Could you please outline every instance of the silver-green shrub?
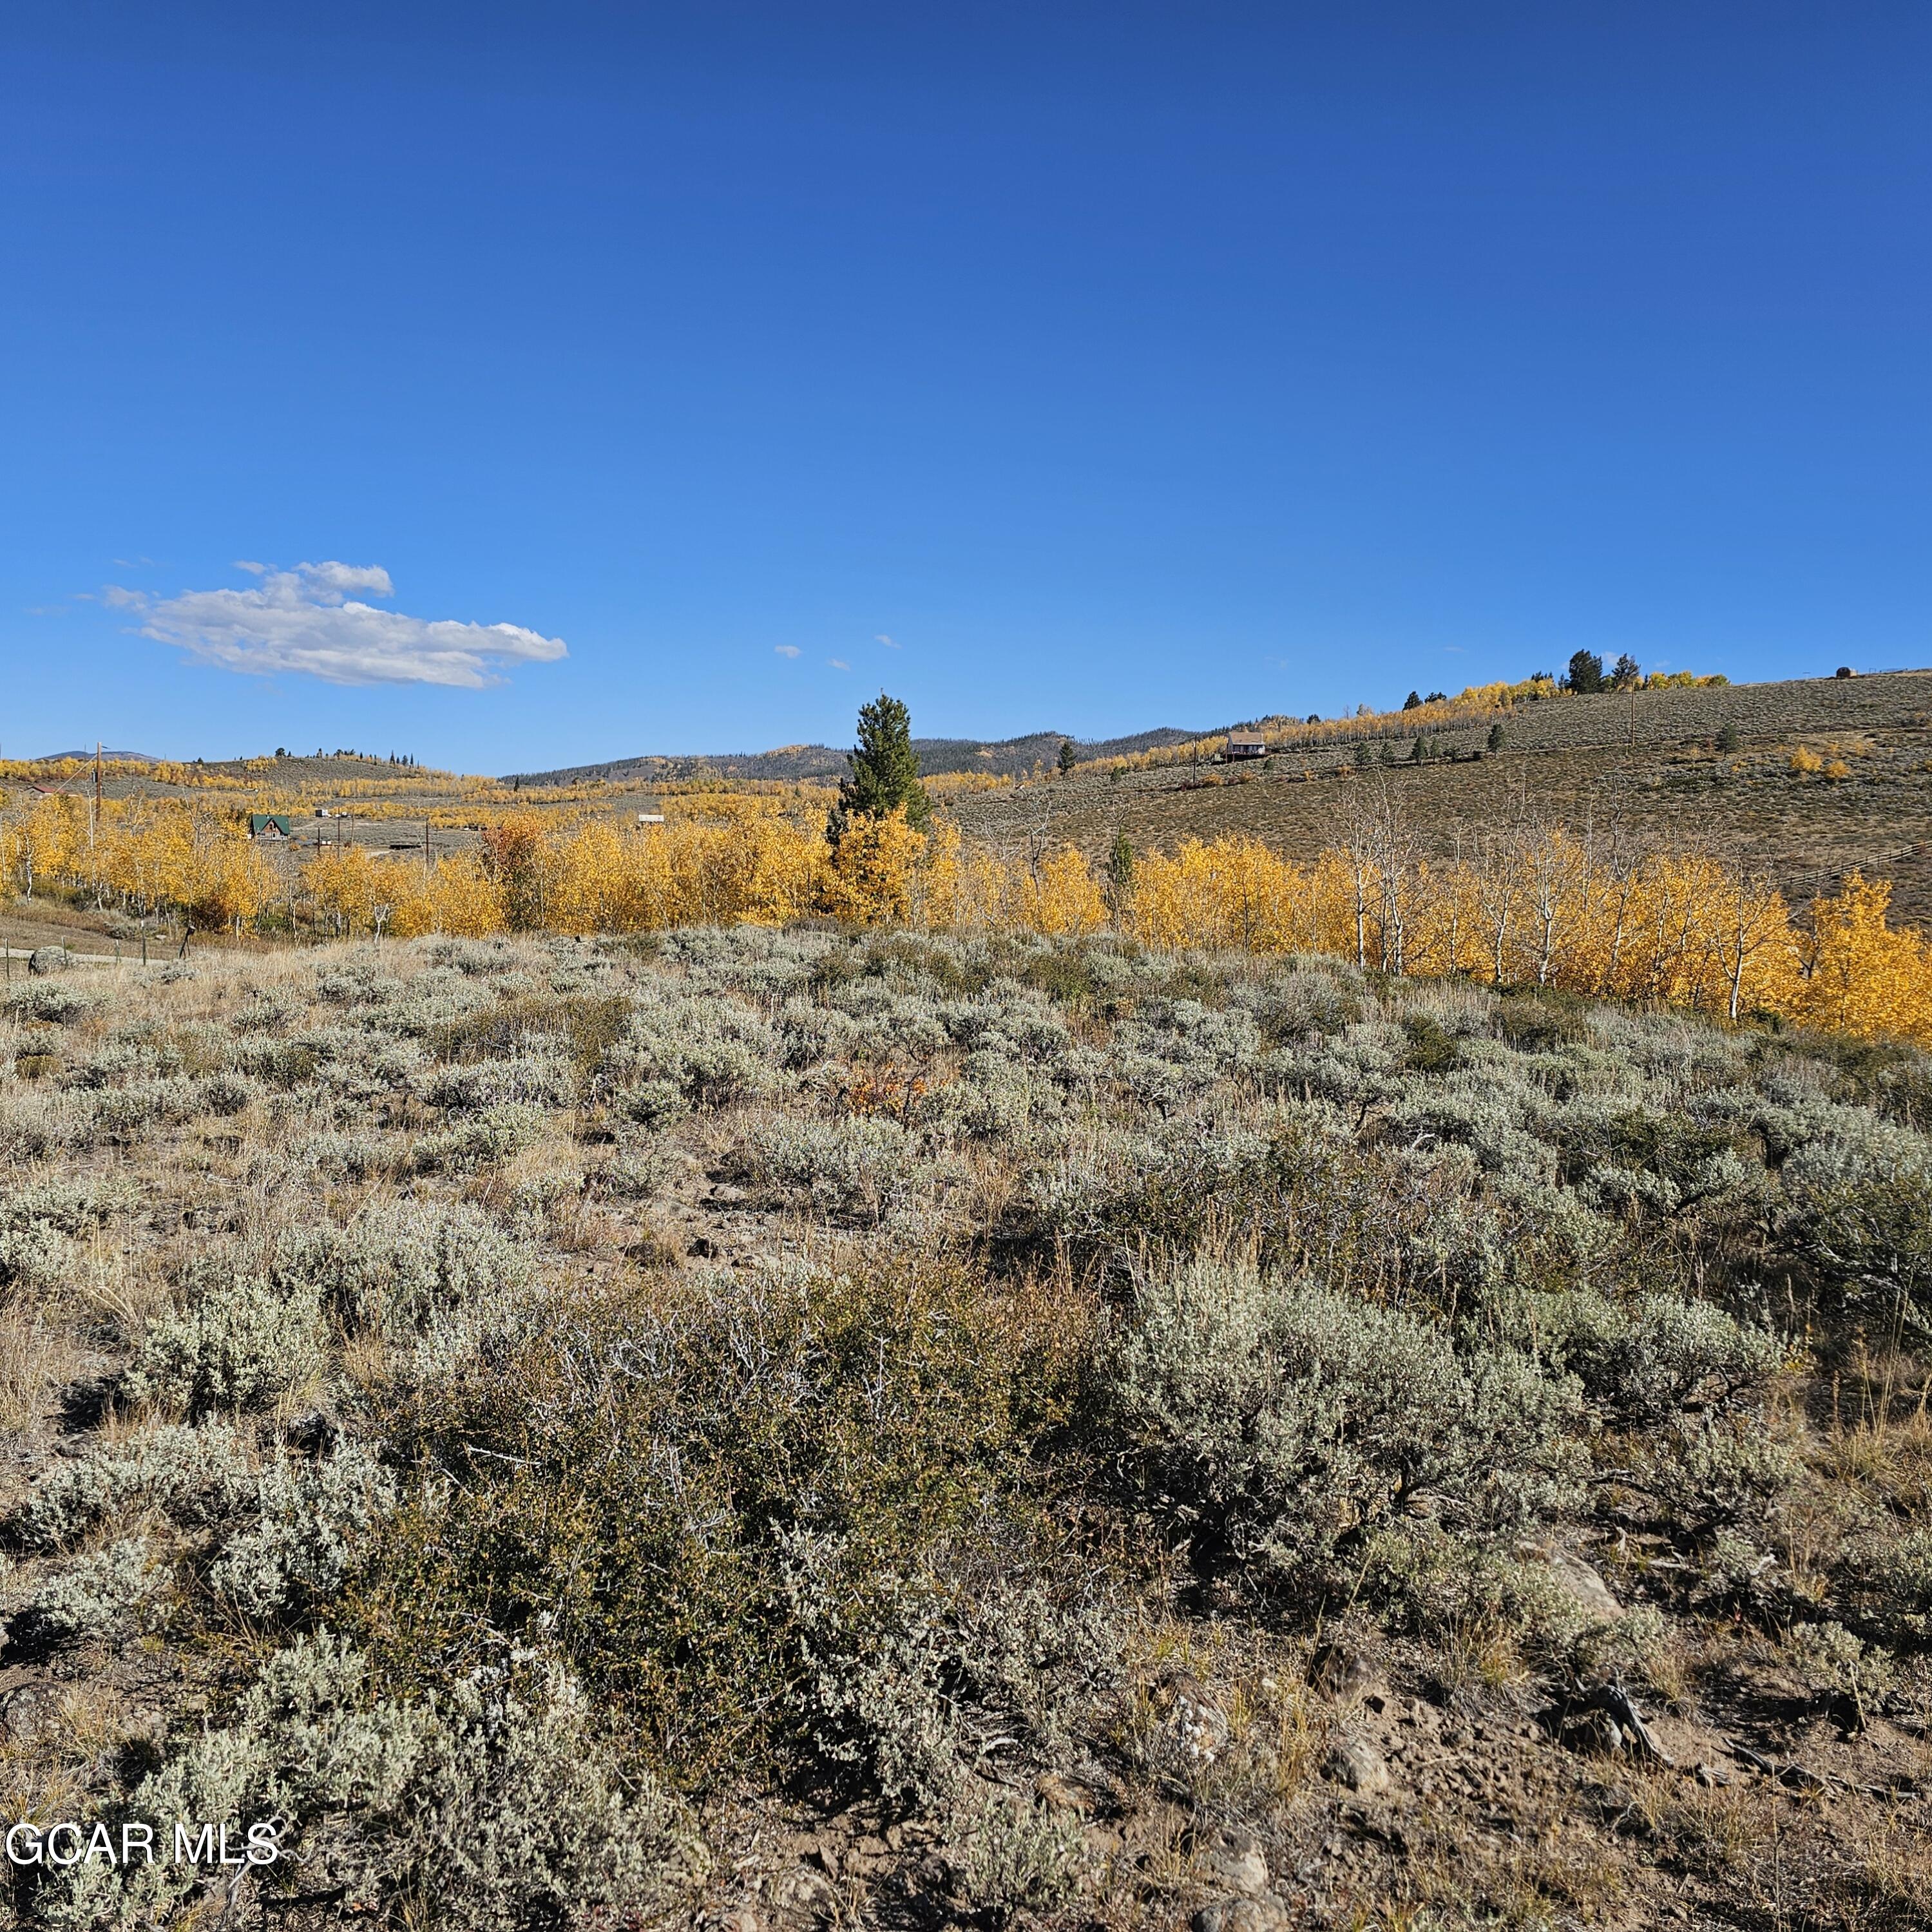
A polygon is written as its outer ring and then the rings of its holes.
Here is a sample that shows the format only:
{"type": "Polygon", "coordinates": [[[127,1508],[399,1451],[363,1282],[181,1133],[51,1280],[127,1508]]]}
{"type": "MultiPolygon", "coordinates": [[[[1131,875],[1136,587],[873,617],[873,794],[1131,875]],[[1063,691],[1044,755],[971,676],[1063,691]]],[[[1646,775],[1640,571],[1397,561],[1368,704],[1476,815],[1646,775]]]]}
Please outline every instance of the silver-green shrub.
{"type": "Polygon", "coordinates": [[[90,1175],[74,1179],[53,1179],[38,1182],[16,1190],[0,1200],[0,1231],[10,1231],[42,1222],[69,1236],[79,1234],[134,1207],[139,1196],[122,1177],[90,1175]]]}
{"type": "Polygon", "coordinates": [[[226,1520],[247,1506],[254,1481],[241,1439],[227,1428],[169,1424],[55,1464],[36,1484],[14,1519],[13,1531],[30,1550],[55,1550],[71,1544],[108,1521],[154,1510],[185,1526],[202,1526],[226,1520]]]}
{"type": "Polygon", "coordinates": [[[425,1136],[416,1142],[412,1153],[412,1165],[421,1173],[465,1170],[499,1165],[541,1140],[548,1128],[548,1117],[543,1108],[526,1102],[512,1101],[490,1106],[437,1133],[425,1136]]]}
{"type": "Polygon", "coordinates": [[[1653,1293],[1621,1304],[1587,1288],[1542,1299],[1539,1324],[1544,1344],[1554,1358],[1580,1378],[1594,1407],[1618,1426],[1649,1428],[1687,1411],[1711,1413],[1754,1409],[1786,1358],[1784,1344],[1767,1330],[1741,1322],[1713,1304],[1653,1293]]]}
{"type": "Polygon", "coordinates": [[[976,1564],[910,1576],[875,1576],[856,1598],[836,1582],[842,1552],[802,1532],[790,1539],[782,1576],[804,1663],[800,1694],[815,1748],[828,1762],[853,1766],[896,1808],[940,1814],[964,1798],[974,1777],[1000,1761],[1042,1766],[1066,1744],[1070,1730],[1090,1718],[1098,1693],[1116,1678],[1120,1640],[1096,1604],[1058,1601],[1034,1575],[976,1564]]]}
{"type": "Polygon", "coordinates": [[[1219,1263],[1198,1262],[1140,1286],[1103,1366],[1108,1442],[1138,1471],[1147,1493],[1177,1523],[1188,1523],[1200,1558],[1244,1575],[1268,1593],[1306,1598],[1353,1589],[1372,1540],[1448,1532],[1477,1546],[1514,1537],[1575,1501],[1574,1458],[1564,1436],[1579,1408],[1576,1387],[1513,1349],[1476,1348],[1460,1358],[1444,1335],[1412,1316],[1307,1285],[1219,1263]]]}
{"type": "Polygon", "coordinates": [[[550,1043],[530,1040],[523,1052],[502,1059],[488,1059],[442,1069],[432,1074],[424,1084],[423,1096],[431,1105],[452,1111],[472,1112],[519,1102],[539,1108],[556,1108],[571,1106],[576,1098],[577,1078],[568,1058],[562,1052],[533,1050],[550,1043]]]}
{"type": "Polygon", "coordinates": [[[213,1412],[261,1408],[320,1370],[320,1309],[314,1289],[283,1290],[271,1282],[249,1275],[221,1280],[209,1270],[198,1276],[190,1306],[152,1320],[120,1380],[125,1396],[162,1410],[201,1416],[213,1412]]]}
{"type": "Polygon", "coordinates": [[[28,1606],[21,1634],[35,1643],[119,1640],[152,1622],[158,1612],[156,1600],[170,1579],[145,1538],[122,1538],[101,1551],[68,1562],[40,1584],[28,1606]]]}
{"type": "MultiPolygon", "coordinates": [[[[731,999],[697,999],[668,992],[632,1010],[624,1034],[607,1050],[600,1064],[597,1084],[622,1107],[625,1092],[642,1089],[658,1095],[669,1089],[688,1106],[718,1107],[776,1093],[784,1085],[783,1046],[775,1029],[760,1016],[731,999]]],[[[635,1118],[646,1115],[631,1108],[635,1118]]]]}
{"type": "Polygon", "coordinates": [[[132,1932],[170,1922],[208,1886],[232,1883],[250,1904],[297,1894],[335,1894],[343,1912],[384,1923],[406,1911],[423,1924],[497,1932],[564,1925],[595,1909],[656,1916],[704,1873],[702,1844],[676,1803],[640,1774],[622,1777],[593,1730],[584,1699],[562,1674],[524,1669],[514,1682],[496,1670],[477,1672],[436,1701],[407,1705],[374,1696],[358,1654],[326,1634],[302,1640],[270,1660],[227,1727],[190,1734],[171,1759],[103,1814],[112,1827],[135,1820],[155,1827],[155,1843],[169,1844],[176,1820],[277,1822],[281,1858],[212,1878],[188,1864],[84,1862],[70,1868],[40,1908],[49,1932],[132,1932]]]}
{"type": "Polygon", "coordinates": [[[1030,1803],[1024,1797],[1005,1788],[982,1786],[958,1805],[948,1822],[949,1857],[960,1886],[972,1904],[998,1922],[1006,1922],[1023,1910],[1048,1910],[1064,1904],[1073,1892],[1090,1856],[1076,1820],[1030,1803]]]}
{"type": "Polygon", "coordinates": [[[67,982],[40,979],[8,988],[4,998],[4,1011],[10,1017],[19,1019],[66,1024],[98,1012],[106,1004],[106,995],[97,989],[67,982]]]}
{"type": "Polygon", "coordinates": [[[394,1506],[394,1481],[368,1448],[345,1441],[326,1457],[308,1462],[279,1455],[259,1474],[253,1505],[256,1521],[228,1539],[208,1575],[215,1592],[252,1616],[268,1618],[326,1599],[339,1588],[348,1566],[353,1544],[394,1506]]]}
{"type": "Polygon", "coordinates": [[[1932,1528],[1919,1528],[1901,1532],[1890,1530],[1871,1539],[1868,1547],[1859,1552],[1863,1577],[1868,1592],[1868,1617],[1870,1625],[1885,1640],[1902,1648],[1932,1645],[1932,1528]]]}
{"type": "Polygon", "coordinates": [[[272,1279],[292,1290],[306,1289],[320,1296],[324,1309],[350,1334],[379,1333],[399,1342],[420,1331],[434,1316],[529,1280],[530,1251],[502,1232],[488,1216],[466,1204],[401,1199],[369,1203],[343,1228],[323,1225],[291,1229],[278,1238],[271,1267],[272,1279]]]}
{"type": "Polygon", "coordinates": [[[260,1098],[263,1090],[260,1082],[236,1070],[220,1070],[206,1077],[200,1083],[202,1108],[218,1116],[230,1116],[242,1112],[260,1098]]]}
{"type": "Polygon", "coordinates": [[[907,1190],[912,1178],[913,1145],[904,1129],[889,1117],[859,1116],[828,1121],[772,1113],[757,1120],[746,1136],[736,1157],[736,1170],[775,1200],[842,1221],[877,1225],[907,1190]]]}

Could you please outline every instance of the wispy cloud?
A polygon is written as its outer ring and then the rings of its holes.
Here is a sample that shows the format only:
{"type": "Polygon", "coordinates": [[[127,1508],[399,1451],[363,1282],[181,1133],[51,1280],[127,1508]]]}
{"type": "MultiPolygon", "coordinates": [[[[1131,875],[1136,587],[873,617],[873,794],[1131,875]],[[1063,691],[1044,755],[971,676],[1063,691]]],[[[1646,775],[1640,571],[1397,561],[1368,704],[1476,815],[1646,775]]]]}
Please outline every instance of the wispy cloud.
{"type": "Polygon", "coordinates": [[[888,635],[880,634],[876,636],[874,641],[884,646],[895,649],[902,648],[893,638],[888,635]]]}
{"type": "Polygon", "coordinates": [[[843,671],[849,670],[850,665],[844,661],[834,658],[827,661],[830,668],[843,671]]]}
{"type": "Polygon", "coordinates": [[[789,659],[795,659],[800,656],[800,647],[788,645],[781,645],[774,647],[775,654],[789,659]]]}
{"type": "Polygon", "coordinates": [[[284,569],[244,561],[235,567],[259,579],[252,589],[189,591],[166,598],[115,586],[103,593],[105,602],[139,615],[140,634],[224,669],[250,674],[299,673],[340,685],[421,683],[478,689],[502,682],[499,666],[556,661],[568,655],[564,641],[518,626],[418,618],[375,608],[355,593],[388,599],[394,592],[386,569],[329,561],[284,569]]]}

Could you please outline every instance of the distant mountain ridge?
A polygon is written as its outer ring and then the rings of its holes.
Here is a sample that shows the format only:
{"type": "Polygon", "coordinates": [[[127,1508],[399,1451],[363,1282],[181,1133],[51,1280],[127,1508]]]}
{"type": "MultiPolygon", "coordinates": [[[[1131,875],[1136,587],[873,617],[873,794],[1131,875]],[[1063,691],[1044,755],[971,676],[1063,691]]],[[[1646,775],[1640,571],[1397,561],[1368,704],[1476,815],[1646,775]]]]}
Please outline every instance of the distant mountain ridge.
{"type": "MultiPolygon", "coordinates": [[[[638,756],[541,772],[505,774],[500,782],[530,784],[565,784],[599,779],[613,782],[682,780],[704,776],[796,782],[810,779],[837,780],[847,772],[847,752],[841,748],[814,744],[786,746],[758,753],[638,756]]],[[[970,772],[1014,776],[1055,762],[1067,734],[1042,731],[1000,741],[944,738],[914,739],[922,772],[931,776],[970,772]]],[[[1172,728],[1161,728],[1101,741],[1072,740],[1076,756],[1082,760],[1120,756],[1188,741],[1204,734],[1172,728]]]]}
{"type": "MultiPolygon", "coordinates": [[[[160,756],[141,752],[104,748],[99,753],[103,760],[153,764],[164,762],[160,756]]],[[[29,762],[48,764],[71,760],[92,763],[97,754],[94,747],[44,754],[29,762]]]]}

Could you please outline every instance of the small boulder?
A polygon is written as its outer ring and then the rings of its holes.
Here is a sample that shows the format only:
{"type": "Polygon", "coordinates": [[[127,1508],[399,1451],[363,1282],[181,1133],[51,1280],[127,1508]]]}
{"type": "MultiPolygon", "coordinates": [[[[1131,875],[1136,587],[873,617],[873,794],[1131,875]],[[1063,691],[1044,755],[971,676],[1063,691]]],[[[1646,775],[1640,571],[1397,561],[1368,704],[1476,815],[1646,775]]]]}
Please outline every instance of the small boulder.
{"type": "Polygon", "coordinates": [[[1324,1774],[1354,1792],[1371,1796],[1388,1790],[1391,1780],[1388,1764],[1378,1750],[1365,1739],[1344,1736],[1334,1742],[1324,1765],[1324,1774]]]}
{"type": "Polygon", "coordinates": [[[1223,1845],[1209,1854],[1204,1862],[1204,1870],[1212,1880],[1244,1897],[1256,1897],[1267,1888],[1270,1874],[1265,1857],[1251,1840],[1223,1845]]]}
{"type": "Polygon", "coordinates": [[[45,976],[69,970],[72,962],[65,949],[57,946],[41,946],[33,949],[28,958],[27,970],[31,975],[45,976]]]}
{"type": "Polygon", "coordinates": [[[43,1736],[58,1723],[58,1712],[53,1688],[46,1684],[28,1683],[14,1690],[0,1706],[0,1733],[14,1743],[28,1743],[43,1736]]]}
{"type": "Polygon", "coordinates": [[[1562,1741],[1571,1750],[1592,1755],[1613,1756],[1623,1754],[1628,1748],[1623,1729],[1607,1712],[1592,1707],[1570,1716],[1562,1724],[1562,1741]]]}
{"type": "Polygon", "coordinates": [[[1360,1653],[1343,1645],[1326,1642],[1318,1647],[1311,1657],[1307,1673],[1309,1683],[1331,1699],[1338,1700],[1360,1690],[1373,1681],[1374,1672],[1367,1660],[1360,1653]]]}
{"type": "Polygon", "coordinates": [[[1563,1592],[1589,1615],[1601,1621],[1614,1621],[1623,1614],[1622,1608],[1600,1574],[1592,1566],[1571,1552],[1557,1550],[1550,1556],[1547,1564],[1552,1576],[1563,1592]]]}
{"type": "Polygon", "coordinates": [[[1195,1911],[1190,1922],[1193,1932],[1282,1932],[1288,1922],[1281,1906],[1270,1898],[1243,1897],[1230,1900],[1214,1902],[1195,1911]]]}

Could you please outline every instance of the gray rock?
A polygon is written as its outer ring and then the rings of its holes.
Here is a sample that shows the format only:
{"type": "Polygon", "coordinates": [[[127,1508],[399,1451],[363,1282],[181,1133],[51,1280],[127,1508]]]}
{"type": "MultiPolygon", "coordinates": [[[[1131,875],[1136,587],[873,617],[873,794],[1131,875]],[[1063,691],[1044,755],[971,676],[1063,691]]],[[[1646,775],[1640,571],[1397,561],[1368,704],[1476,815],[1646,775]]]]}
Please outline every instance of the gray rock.
{"type": "Polygon", "coordinates": [[[1267,1862],[1259,1850],[1251,1843],[1225,1846],[1210,1853],[1204,1862],[1205,1872],[1214,1880],[1244,1897],[1254,1898],[1266,1890],[1270,1875],[1267,1862]]]}
{"type": "Polygon", "coordinates": [[[1374,1671],[1366,1659],[1358,1652],[1343,1645],[1330,1642],[1319,1646],[1312,1656],[1308,1670],[1309,1683],[1330,1698],[1339,1700],[1360,1690],[1374,1681],[1374,1671]]]}
{"type": "Polygon", "coordinates": [[[1346,1736],[1339,1737],[1331,1748],[1324,1767],[1326,1775],[1354,1792],[1375,1796],[1387,1790],[1391,1784],[1390,1774],[1380,1750],[1365,1739],[1346,1736]]]}
{"type": "Polygon", "coordinates": [[[27,969],[30,975],[44,976],[69,970],[72,962],[66,950],[59,946],[41,946],[32,950],[28,959],[27,969]]]}
{"type": "Polygon", "coordinates": [[[1562,1733],[1563,1742],[1572,1750],[1596,1755],[1616,1755],[1624,1752],[1627,1744],[1622,1729],[1606,1712],[1592,1708],[1580,1713],[1564,1722],[1562,1733]]]}
{"type": "Polygon", "coordinates": [[[54,1690],[50,1685],[29,1683],[14,1690],[0,1706],[0,1732],[15,1742],[30,1742],[54,1727],[58,1715],[54,1690]]]}
{"type": "Polygon", "coordinates": [[[1196,1911],[1190,1922],[1193,1932],[1282,1932],[1289,1922],[1280,1905],[1270,1898],[1243,1898],[1211,1903],[1196,1911]]]}
{"type": "Polygon", "coordinates": [[[1547,1564],[1552,1577],[1566,1594],[1592,1616],[1606,1622],[1621,1617],[1623,1610],[1599,1573],[1592,1566],[1572,1552],[1558,1550],[1550,1554],[1547,1564]]]}

